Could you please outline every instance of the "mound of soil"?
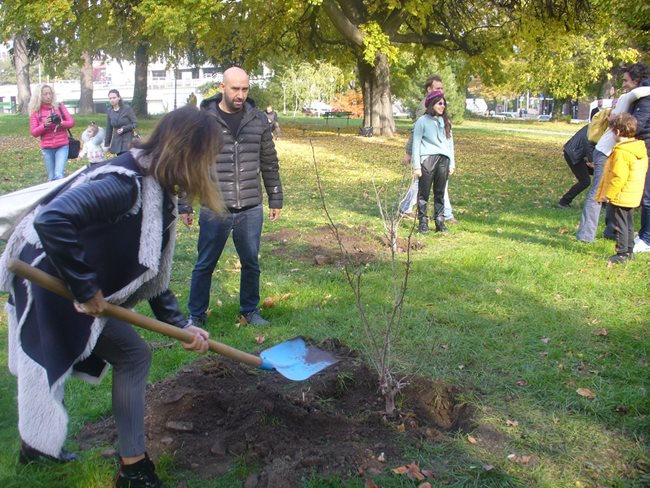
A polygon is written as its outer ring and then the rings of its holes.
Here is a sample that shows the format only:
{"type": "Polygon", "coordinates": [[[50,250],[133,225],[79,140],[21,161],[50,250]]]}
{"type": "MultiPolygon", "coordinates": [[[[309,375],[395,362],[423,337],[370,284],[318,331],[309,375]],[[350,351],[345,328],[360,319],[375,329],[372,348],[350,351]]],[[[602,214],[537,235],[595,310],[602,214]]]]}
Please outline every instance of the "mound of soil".
{"type": "MultiPolygon", "coordinates": [[[[272,254],[291,260],[318,265],[334,264],[341,265],[344,259],[337,240],[329,226],[323,226],[304,232],[292,229],[283,229],[273,232],[266,233],[261,237],[264,241],[276,244],[272,254]],[[302,241],[302,246],[296,245],[302,241]]],[[[337,225],[340,240],[353,264],[362,265],[379,260],[389,259],[390,243],[384,235],[375,235],[364,225],[353,227],[337,225]]],[[[424,248],[424,243],[414,235],[411,240],[398,237],[396,245],[398,253],[405,253],[410,244],[411,251],[417,251],[424,248]]]]}
{"type": "MultiPolygon", "coordinates": [[[[351,352],[335,339],[317,346],[333,353],[340,361],[303,382],[293,382],[274,372],[261,372],[214,355],[207,356],[184,368],[176,375],[149,387],[147,393],[146,430],[148,449],[153,459],[165,452],[173,455],[177,464],[205,478],[215,477],[226,472],[237,458],[242,458],[260,469],[244,483],[247,488],[285,487],[300,486],[300,481],[316,473],[344,477],[374,475],[409,461],[400,458],[401,447],[406,443],[445,440],[447,432],[471,428],[472,407],[456,402],[460,392],[456,387],[420,377],[412,378],[401,394],[399,415],[389,420],[383,415],[384,403],[378,392],[376,375],[351,352]]],[[[84,427],[78,437],[81,448],[117,443],[112,418],[84,427]]]]}

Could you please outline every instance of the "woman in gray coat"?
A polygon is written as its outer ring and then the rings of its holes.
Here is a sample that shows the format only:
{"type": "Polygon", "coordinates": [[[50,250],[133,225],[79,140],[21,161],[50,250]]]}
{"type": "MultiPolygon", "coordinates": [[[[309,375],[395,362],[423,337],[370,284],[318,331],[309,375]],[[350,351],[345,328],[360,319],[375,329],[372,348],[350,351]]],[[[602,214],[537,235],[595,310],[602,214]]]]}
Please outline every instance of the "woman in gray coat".
{"type": "Polygon", "coordinates": [[[106,136],[105,137],[104,145],[112,154],[119,155],[129,150],[130,144],[134,136],[134,131],[137,124],[137,119],[131,107],[123,103],[118,90],[112,88],[108,95],[111,107],[107,112],[106,136]]]}

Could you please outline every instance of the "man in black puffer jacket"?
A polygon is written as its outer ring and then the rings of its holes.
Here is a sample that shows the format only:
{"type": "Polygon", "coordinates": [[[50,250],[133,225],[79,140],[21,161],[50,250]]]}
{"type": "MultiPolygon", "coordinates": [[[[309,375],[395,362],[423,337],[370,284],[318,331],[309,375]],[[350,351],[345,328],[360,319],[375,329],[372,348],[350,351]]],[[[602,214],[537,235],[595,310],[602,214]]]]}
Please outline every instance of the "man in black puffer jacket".
{"type": "MultiPolygon", "coordinates": [[[[240,323],[255,325],[271,325],[261,315],[258,308],[260,297],[259,283],[260,271],[258,257],[263,222],[261,173],[268,199],[269,217],[272,222],[279,218],[283,200],[278,161],[270,126],[264,113],[258,110],[251,99],[247,99],[249,88],[249,77],[245,71],[235,66],[225,71],[220,94],[204,100],[200,108],[214,114],[222,127],[223,146],[214,166],[228,214],[219,216],[204,208],[201,209],[199,221],[200,229],[197,246],[198,256],[192,275],[190,294],[188,304],[191,322],[199,327],[206,321],[209,302],[212,274],[230,234],[234,235],[233,241],[241,263],[240,294],[240,323]]],[[[186,225],[192,225],[192,208],[179,204],[180,217],[186,225]]]]}

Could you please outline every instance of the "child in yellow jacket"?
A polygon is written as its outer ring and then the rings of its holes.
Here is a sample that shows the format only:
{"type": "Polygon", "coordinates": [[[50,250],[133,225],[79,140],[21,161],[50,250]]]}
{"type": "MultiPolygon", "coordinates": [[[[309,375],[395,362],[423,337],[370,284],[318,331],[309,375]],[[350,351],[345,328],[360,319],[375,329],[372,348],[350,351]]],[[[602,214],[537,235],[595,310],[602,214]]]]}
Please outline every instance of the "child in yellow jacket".
{"type": "Polygon", "coordinates": [[[633,258],[634,232],[633,211],[640,204],[644,188],[645,176],[648,169],[648,155],[644,142],[634,138],[637,126],[636,118],[627,112],[615,117],[610,123],[610,127],[617,141],[606,163],[603,175],[596,194],[596,201],[604,202],[611,206],[616,244],[616,254],[609,258],[610,263],[621,263],[633,258]]]}

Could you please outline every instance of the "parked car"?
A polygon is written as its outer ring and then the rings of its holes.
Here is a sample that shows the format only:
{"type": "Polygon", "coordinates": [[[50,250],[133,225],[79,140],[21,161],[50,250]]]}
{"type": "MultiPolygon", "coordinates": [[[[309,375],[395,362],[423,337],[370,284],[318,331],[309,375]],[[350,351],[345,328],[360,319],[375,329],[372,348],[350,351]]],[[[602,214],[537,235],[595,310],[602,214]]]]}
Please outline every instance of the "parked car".
{"type": "Polygon", "coordinates": [[[331,105],[325,103],[321,101],[313,101],[308,105],[303,106],[303,113],[313,115],[317,115],[319,116],[327,112],[331,112],[333,110],[331,105]]]}
{"type": "Polygon", "coordinates": [[[550,122],[552,118],[551,115],[543,114],[537,116],[537,120],[541,122],[550,122]]]}

